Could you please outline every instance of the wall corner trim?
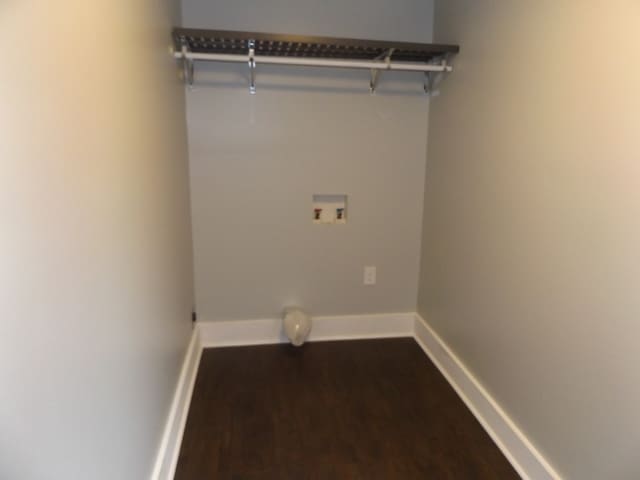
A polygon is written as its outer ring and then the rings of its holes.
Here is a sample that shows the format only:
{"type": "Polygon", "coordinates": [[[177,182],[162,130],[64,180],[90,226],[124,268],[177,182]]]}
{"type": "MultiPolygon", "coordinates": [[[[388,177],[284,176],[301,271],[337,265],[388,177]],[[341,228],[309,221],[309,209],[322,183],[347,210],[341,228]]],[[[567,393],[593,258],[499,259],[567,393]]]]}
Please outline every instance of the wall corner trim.
{"type": "Polygon", "coordinates": [[[158,452],[150,480],[172,480],[175,474],[183,435],[194,387],[202,350],[199,328],[193,328],[191,339],[187,349],[176,388],[158,452]]]}
{"type": "Polygon", "coordinates": [[[525,480],[563,480],[560,476],[470,371],[442,339],[420,315],[416,314],[415,319],[414,338],[426,354],[444,376],[518,473],[525,480]]]}

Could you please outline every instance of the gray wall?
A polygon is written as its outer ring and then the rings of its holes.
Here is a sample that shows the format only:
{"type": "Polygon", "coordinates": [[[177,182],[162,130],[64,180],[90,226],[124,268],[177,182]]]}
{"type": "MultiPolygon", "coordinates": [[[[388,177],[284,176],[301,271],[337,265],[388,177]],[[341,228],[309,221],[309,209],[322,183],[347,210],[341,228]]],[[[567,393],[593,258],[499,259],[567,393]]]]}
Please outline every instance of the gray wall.
{"type": "Polygon", "coordinates": [[[418,311],[432,324],[561,473],[570,479],[638,479],[640,475],[637,447],[640,443],[640,393],[639,354],[640,283],[640,119],[640,44],[638,36],[640,5],[637,1],[531,2],[445,0],[436,3],[436,41],[459,41],[463,47],[454,71],[431,106],[425,201],[423,257],[418,311]]]}
{"type": "MultiPolygon", "coordinates": [[[[256,96],[248,94],[246,66],[197,66],[195,89],[187,94],[195,256],[196,300],[200,320],[217,320],[277,317],[285,304],[298,303],[308,307],[313,314],[345,314],[414,311],[417,295],[428,104],[422,92],[421,74],[383,75],[378,96],[368,95],[369,73],[318,69],[258,67],[256,96]],[[349,224],[337,226],[311,225],[312,194],[348,194],[349,224]],[[379,282],[373,287],[363,286],[363,266],[377,265],[379,282]]],[[[415,41],[431,40],[432,2],[417,0],[387,1],[226,1],[184,0],[183,9],[184,26],[415,41]]]]}
{"type": "Polygon", "coordinates": [[[191,330],[192,280],[186,137],[184,121],[184,92],[168,50],[170,26],[179,20],[178,10],[169,2],[79,1],[54,2],[38,1],[4,1],[0,6],[0,42],[5,46],[0,73],[0,311],[0,479],[141,480],[150,474],[191,330]]]}

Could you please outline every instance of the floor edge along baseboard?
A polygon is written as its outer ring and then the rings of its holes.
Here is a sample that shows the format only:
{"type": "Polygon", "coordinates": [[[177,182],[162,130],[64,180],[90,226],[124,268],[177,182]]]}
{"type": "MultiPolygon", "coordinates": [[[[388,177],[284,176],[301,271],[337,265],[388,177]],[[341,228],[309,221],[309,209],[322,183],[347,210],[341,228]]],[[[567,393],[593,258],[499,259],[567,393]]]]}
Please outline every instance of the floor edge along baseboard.
{"type": "Polygon", "coordinates": [[[437,367],[490,436],[521,477],[526,480],[561,480],[560,476],[539,452],[494,399],[474,376],[466,366],[420,315],[416,313],[415,330],[415,339],[425,353],[437,367]]]}
{"type": "MultiPolygon", "coordinates": [[[[323,316],[313,317],[313,325],[308,341],[348,340],[353,339],[407,337],[413,337],[415,316],[414,312],[404,313],[336,316],[323,316]]],[[[286,343],[287,339],[282,332],[282,319],[272,319],[241,320],[231,321],[198,321],[203,348],[210,348],[228,346],[241,346],[282,343],[286,343]]]]}
{"type": "Polygon", "coordinates": [[[151,480],[172,480],[176,469],[181,445],[198,369],[202,352],[199,330],[196,326],[193,330],[190,342],[183,361],[181,371],[165,426],[162,439],[151,476],[151,480]]]}
{"type": "MultiPolygon", "coordinates": [[[[313,329],[308,341],[349,340],[383,338],[413,337],[423,350],[444,376],[522,478],[526,480],[561,480],[561,478],[475,377],[446,344],[418,313],[407,313],[313,317],[313,329]]],[[[285,343],[288,339],[282,334],[281,319],[260,319],[256,320],[221,321],[217,322],[199,321],[194,330],[185,358],[151,480],[171,480],[174,476],[201,354],[204,348],[259,345],[285,343]]]]}

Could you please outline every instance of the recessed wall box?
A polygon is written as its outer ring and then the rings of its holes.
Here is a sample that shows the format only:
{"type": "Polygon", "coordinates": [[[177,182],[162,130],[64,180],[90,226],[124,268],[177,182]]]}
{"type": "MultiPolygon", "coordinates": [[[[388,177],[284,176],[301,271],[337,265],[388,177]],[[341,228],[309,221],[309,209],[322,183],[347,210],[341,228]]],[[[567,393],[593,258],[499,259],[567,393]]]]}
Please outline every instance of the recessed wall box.
{"type": "Polygon", "coordinates": [[[329,194],[313,194],[312,209],[312,220],[314,224],[345,224],[347,220],[347,195],[329,194]]]}

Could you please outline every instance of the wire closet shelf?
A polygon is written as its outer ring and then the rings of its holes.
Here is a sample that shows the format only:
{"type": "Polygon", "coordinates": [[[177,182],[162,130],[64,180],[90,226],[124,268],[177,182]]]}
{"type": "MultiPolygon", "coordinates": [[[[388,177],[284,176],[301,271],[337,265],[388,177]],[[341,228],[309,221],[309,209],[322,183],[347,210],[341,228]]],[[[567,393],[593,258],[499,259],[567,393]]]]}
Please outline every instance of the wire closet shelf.
{"type": "Polygon", "coordinates": [[[341,38],[303,36],[220,30],[204,30],[184,28],[176,28],[173,33],[176,51],[175,56],[183,61],[185,81],[192,87],[194,80],[194,62],[201,61],[247,63],[250,75],[250,93],[256,93],[255,72],[257,64],[263,64],[358,69],[370,70],[370,92],[375,93],[380,71],[423,72],[425,77],[424,89],[427,94],[431,93],[436,76],[453,71],[450,62],[451,57],[459,52],[459,45],[453,45],[382,41],[341,38]]]}

